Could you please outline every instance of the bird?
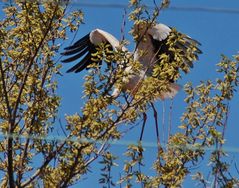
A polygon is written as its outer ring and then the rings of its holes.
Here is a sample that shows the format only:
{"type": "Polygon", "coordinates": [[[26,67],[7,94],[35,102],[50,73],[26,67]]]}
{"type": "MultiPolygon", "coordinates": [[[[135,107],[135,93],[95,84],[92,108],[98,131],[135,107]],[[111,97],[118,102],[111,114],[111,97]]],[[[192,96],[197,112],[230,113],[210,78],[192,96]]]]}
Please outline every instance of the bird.
{"type": "MultiPolygon", "coordinates": [[[[138,74],[132,73],[133,71],[131,66],[126,67],[125,71],[131,74],[128,79],[123,79],[123,90],[128,91],[132,94],[134,94],[140,82],[141,82],[147,77],[153,75],[155,65],[159,64],[161,60],[160,55],[165,54],[169,57],[169,61],[173,61],[175,58],[174,52],[170,51],[171,47],[169,42],[175,33],[181,36],[179,40],[175,42],[173,47],[179,52],[183,65],[193,68],[193,61],[198,60],[198,54],[203,52],[197,47],[201,44],[187,35],[183,34],[164,24],[160,23],[154,23],[142,22],[134,26],[133,33],[134,33],[136,43],[134,52],[127,52],[133,56],[134,61],[138,61],[142,66],[138,74]]],[[[64,63],[70,63],[78,60],[79,62],[69,69],[67,73],[73,72],[77,73],[89,68],[92,63],[102,64],[101,59],[97,62],[91,60],[93,54],[97,52],[97,48],[100,44],[105,43],[109,45],[111,50],[117,52],[119,49],[125,52],[128,51],[126,47],[121,45],[120,41],[116,39],[113,35],[99,28],[93,30],[70,46],[66,47],[61,55],[66,56],[71,56],[61,61],[64,63]]],[[[170,82],[168,90],[161,93],[160,97],[161,101],[168,98],[172,98],[177,94],[181,87],[173,80],[169,80],[170,82]]],[[[122,89],[115,87],[111,95],[115,98],[119,96],[122,89]]],[[[106,56],[110,52],[105,52],[106,56]]]]}

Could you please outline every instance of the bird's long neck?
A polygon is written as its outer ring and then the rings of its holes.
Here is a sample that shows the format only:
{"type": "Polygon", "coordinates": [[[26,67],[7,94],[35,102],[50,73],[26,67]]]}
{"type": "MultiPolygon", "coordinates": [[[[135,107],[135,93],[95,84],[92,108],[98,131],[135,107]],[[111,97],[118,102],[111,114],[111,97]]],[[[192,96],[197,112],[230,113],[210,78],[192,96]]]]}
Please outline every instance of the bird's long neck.
{"type": "Polygon", "coordinates": [[[155,51],[154,47],[151,41],[151,39],[149,35],[146,35],[145,38],[145,40],[139,41],[137,48],[134,55],[134,59],[135,61],[139,61],[143,66],[144,69],[148,69],[146,70],[153,69],[151,68],[155,62],[156,59],[154,51],[155,51]]]}

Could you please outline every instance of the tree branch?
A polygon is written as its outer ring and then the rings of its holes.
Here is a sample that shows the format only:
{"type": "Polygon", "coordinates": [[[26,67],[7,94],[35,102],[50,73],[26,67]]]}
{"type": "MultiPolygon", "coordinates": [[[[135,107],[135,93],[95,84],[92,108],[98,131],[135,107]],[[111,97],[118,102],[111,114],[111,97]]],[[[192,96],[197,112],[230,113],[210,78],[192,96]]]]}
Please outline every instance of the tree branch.
{"type": "MultiPolygon", "coordinates": [[[[10,188],[14,188],[15,184],[14,186],[13,166],[13,148],[12,143],[13,139],[12,137],[8,137],[7,155],[8,159],[7,160],[8,162],[7,171],[9,179],[9,186],[10,188]]],[[[8,116],[9,122],[8,135],[11,135],[12,133],[12,121],[13,121],[12,117],[12,113],[8,97],[8,95],[5,81],[3,68],[1,59],[0,58],[0,63],[1,79],[3,87],[3,91],[6,105],[7,105],[8,116]]]]}
{"type": "Polygon", "coordinates": [[[26,181],[22,183],[20,187],[26,187],[36,179],[42,172],[45,168],[51,161],[62,148],[65,145],[66,141],[64,141],[56,150],[50,153],[49,154],[46,158],[44,162],[40,168],[26,181]]]}

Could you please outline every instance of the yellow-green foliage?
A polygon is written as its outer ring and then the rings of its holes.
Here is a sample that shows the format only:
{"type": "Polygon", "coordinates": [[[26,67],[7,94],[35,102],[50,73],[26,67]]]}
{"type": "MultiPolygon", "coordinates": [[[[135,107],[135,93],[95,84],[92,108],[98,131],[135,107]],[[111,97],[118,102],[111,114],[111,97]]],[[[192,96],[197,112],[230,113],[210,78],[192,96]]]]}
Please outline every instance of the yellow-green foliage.
{"type": "MultiPolygon", "coordinates": [[[[57,83],[55,79],[60,67],[54,59],[60,46],[59,39],[66,39],[66,28],[70,27],[72,30],[76,30],[78,26],[82,21],[82,12],[76,12],[65,18],[65,13],[66,5],[58,3],[57,1],[19,1],[4,8],[5,15],[0,24],[0,52],[1,56],[0,63],[0,129],[1,133],[8,134],[1,142],[1,152],[7,157],[1,160],[1,169],[4,169],[5,177],[3,177],[1,187],[6,187],[7,183],[11,187],[33,186],[37,184],[36,179],[41,177],[48,186],[47,180],[51,177],[54,177],[54,168],[51,173],[44,174],[43,171],[51,168],[48,163],[55,157],[58,150],[58,144],[45,141],[41,139],[29,139],[37,136],[41,137],[49,134],[55,120],[60,102],[60,98],[56,95],[57,83]],[[31,166],[32,161],[37,159],[42,160],[42,163],[38,170],[31,166]],[[26,139],[12,138],[23,135],[26,139]],[[29,173],[30,177],[24,174],[29,173]]],[[[60,148],[64,145],[59,145],[60,148]]],[[[61,175],[57,174],[58,178],[61,175]]]]}
{"type": "MultiPolygon", "coordinates": [[[[169,54],[164,54],[159,57],[161,61],[154,69],[154,75],[143,80],[133,95],[128,91],[122,92],[118,98],[113,98],[111,95],[113,88],[124,89],[124,82],[130,78],[131,74],[138,74],[141,67],[140,63],[133,60],[133,55],[119,48],[117,52],[112,50],[109,44],[101,44],[92,56],[91,62],[105,61],[101,66],[95,63],[91,65],[85,78],[83,104],[81,112],[66,116],[67,125],[62,127],[64,134],[64,140],[51,139],[47,140],[45,136],[51,137],[53,128],[58,128],[55,121],[61,100],[56,93],[57,85],[56,78],[60,67],[55,59],[62,40],[66,38],[66,30],[76,31],[82,22],[83,15],[80,10],[66,16],[67,2],[49,1],[24,1],[20,0],[5,8],[5,17],[0,23],[0,131],[8,136],[1,138],[0,149],[1,156],[6,156],[6,159],[1,157],[0,166],[1,174],[5,174],[1,181],[1,187],[67,187],[78,181],[89,169],[89,165],[98,158],[103,157],[99,164],[103,165],[100,183],[105,184],[109,187],[115,185],[111,174],[112,168],[118,165],[113,161],[117,158],[110,151],[108,141],[122,138],[124,127],[135,125],[149,106],[148,104],[161,96],[162,92],[168,91],[169,82],[179,79],[182,72],[188,73],[190,65],[184,63],[181,51],[177,48],[176,41],[180,40],[184,43],[184,36],[173,29],[168,44],[174,56],[172,63],[168,63],[169,54]],[[131,67],[132,73],[125,71],[127,67],[131,67]],[[32,165],[36,160],[38,166],[32,165]]],[[[159,145],[155,161],[151,162],[156,174],[151,176],[144,174],[139,167],[143,167],[145,151],[141,142],[137,145],[129,145],[125,154],[127,158],[119,184],[125,184],[127,188],[138,183],[143,187],[180,187],[188,174],[191,173],[189,166],[201,160],[205,153],[205,147],[215,146],[216,150],[211,153],[210,163],[213,174],[222,187],[235,186],[238,181],[228,175],[228,164],[221,159],[225,154],[221,148],[225,141],[223,132],[227,123],[229,105],[238,84],[238,73],[239,57],[235,56],[233,60],[223,57],[218,66],[218,72],[223,73],[215,82],[208,80],[195,87],[190,83],[185,86],[187,108],[182,117],[181,132],[171,135],[165,148],[159,145]]],[[[165,1],[150,14],[146,6],[140,4],[140,0],[130,0],[132,11],[129,19],[134,21],[134,25],[144,22],[154,24],[160,10],[168,6],[169,1],[165,1]]],[[[187,59],[195,60],[194,52],[198,50],[193,43],[186,55],[187,59]]],[[[199,172],[193,177],[203,183],[203,175],[199,172]]],[[[133,31],[133,36],[136,40],[139,36],[133,31]]]]}
{"type": "MultiPolygon", "coordinates": [[[[233,97],[239,82],[239,75],[238,71],[239,65],[238,56],[231,60],[223,56],[221,62],[219,63],[217,72],[223,74],[213,82],[209,80],[195,87],[193,87],[191,83],[186,84],[184,89],[187,95],[185,101],[187,104],[186,110],[181,119],[182,123],[178,126],[184,131],[170,136],[166,147],[159,146],[156,160],[153,166],[157,174],[154,176],[149,176],[142,171],[144,161],[142,144],[134,146],[129,146],[126,155],[129,159],[125,164],[124,169],[125,174],[121,179],[119,183],[125,183],[126,187],[131,187],[135,184],[138,183],[146,187],[157,187],[161,185],[168,187],[181,187],[187,175],[192,173],[190,166],[194,166],[203,159],[209,148],[216,148],[210,152],[209,162],[212,173],[215,182],[222,187],[229,187],[238,186],[239,183],[238,178],[231,176],[230,171],[230,164],[224,161],[224,157],[228,155],[223,151],[222,147],[225,142],[224,133],[227,125],[228,127],[227,121],[229,114],[229,102],[233,97]]],[[[208,185],[213,184],[203,176],[202,172],[198,171],[193,177],[193,179],[198,181],[204,185],[208,185]]]]}

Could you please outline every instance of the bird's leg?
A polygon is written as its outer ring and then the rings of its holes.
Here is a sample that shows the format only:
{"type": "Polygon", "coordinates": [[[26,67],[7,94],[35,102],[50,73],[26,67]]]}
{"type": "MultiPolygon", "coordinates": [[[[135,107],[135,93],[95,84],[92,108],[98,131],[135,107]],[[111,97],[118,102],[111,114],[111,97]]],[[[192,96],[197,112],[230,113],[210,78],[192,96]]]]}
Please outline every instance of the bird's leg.
{"type": "Polygon", "coordinates": [[[168,142],[171,135],[172,124],[172,120],[173,106],[173,99],[171,99],[170,109],[169,120],[168,132],[168,136],[167,141],[168,142]]]}
{"type": "Polygon", "coordinates": [[[159,135],[158,122],[158,116],[157,111],[153,103],[151,101],[150,105],[151,104],[154,114],[155,124],[156,132],[157,140],[158,148],[160,145],[160,139],[159,135]]]}
{"type": "Polygon", "coordinates": [[[147,119],[147,115],[145,111],[143,114],[143,125],[141,130],[140,139],[139,139],[141,143],[142,139],[144,130],[147,119]]]}
{"type": "MultiPolygon", "coordinates": [[[[145,126],[147,119],[147,115],[145,111],[143,114],[143,123],[140,136],[139,142],[140,146],[142,143],[141,143],[143,136],[145,126]]],[[[142,160],[143,158],[143,152],[141,151],[139,151],[139,158],[140,156],[142,160]]],[[[143,163],[139,162],[139,172],[141,172],[141,168],[142,164],[143,163]]],[[[142,181],[141,183],[141,187],[143,187],[142,181]]]]}
{"type": "MultiPolygon", "coordinates": [[[[145,111],[143,114],[143,123],[142,127],[139,142],[140,140],[139,144],[141,144],[141,143],[143,136],[145,126],[147,119],[147,115],[145,111]]],[[[138,164],[139,171],[141,174],[141,166],[143,165],[141,161],[139,161],[138,164]]],[[[139,156],[142,160],[143,158],[143,151],[140,150],[139,152],[139,156]]],[[[143,188],[144,186],[143,182],[141,180],[141,187],[143,188]]]]}
{"type": "Polygon", "coordinates": [[[162,143],[165,143],[165,102],[163,99],[162,104],[162,143]]]}

